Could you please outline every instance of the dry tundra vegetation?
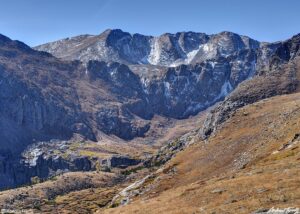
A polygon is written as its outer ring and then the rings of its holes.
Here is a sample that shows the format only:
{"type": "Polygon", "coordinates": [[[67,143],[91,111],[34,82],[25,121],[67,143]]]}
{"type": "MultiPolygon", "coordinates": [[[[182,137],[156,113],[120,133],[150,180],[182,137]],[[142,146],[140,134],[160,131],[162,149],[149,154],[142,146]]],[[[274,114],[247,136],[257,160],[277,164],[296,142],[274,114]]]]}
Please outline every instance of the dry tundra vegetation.
{"type": "Polygon", "coordinates": [[[151,186],[147,192],[132,199],[133,200],[129,205],[98,212],[111,213],[250,213],[259,209],[275,207],[282,208],[300,206],[300,146],[299,142],[300,124],[300,93],[290,95],[284,95],[264,100],[240,109],[224,125],[217,133],[206,142],[198,142],[181,152],[166,165],[163,171],[158,172],[155,178],[145,185],[151,186]]]}

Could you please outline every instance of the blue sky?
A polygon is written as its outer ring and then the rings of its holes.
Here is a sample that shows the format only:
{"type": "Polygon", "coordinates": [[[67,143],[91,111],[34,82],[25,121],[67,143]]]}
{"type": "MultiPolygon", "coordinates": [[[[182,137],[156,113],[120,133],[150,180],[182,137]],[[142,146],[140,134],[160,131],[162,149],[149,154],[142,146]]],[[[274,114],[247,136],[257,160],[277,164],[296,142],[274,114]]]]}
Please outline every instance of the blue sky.
{"type": "Polygon", "coordinates": [[[261,41],[276,41],[286,39],[295,34],[300,33],[300,0],[294,0],[177,0],[0,0],[0,33],[22,41],[32,46],[67,37],[82,34],[98,34],[109,28],[118,28],[133,33],[140,33],[150,35],[158,35],[166,32],[191,31],[204,32],[210,34],[225,31],[231,31],[248,36],[261,41]]]}

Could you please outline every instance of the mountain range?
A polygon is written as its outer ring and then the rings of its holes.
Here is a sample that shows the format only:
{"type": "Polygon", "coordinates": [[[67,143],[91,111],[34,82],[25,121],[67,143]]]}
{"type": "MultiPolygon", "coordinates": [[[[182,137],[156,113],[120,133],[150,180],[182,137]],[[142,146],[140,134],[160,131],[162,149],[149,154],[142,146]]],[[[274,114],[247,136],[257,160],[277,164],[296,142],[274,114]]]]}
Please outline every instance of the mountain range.
{"type": "MultiPolygon", "coordinates": [[[[68,172],[101,170],[99,171],[129,170],[132,166],[155,167],[162,167],[179,152],[189,147],[190,141],[209,141],[216,138],[219,130],[223,130],[230,118],[234,118],[239,109],[268,98],[281,95],[299,92],[300,33],[288,40],[272,43],[260,42],[253,39],[230,32],[223,32],[213,35],[191,32],[167,33],[157,37],[138,34],[132,34],[117,29],[105,31],[99,35],[82,35],[45,44],[32,48],[21,42],[12,40],[0,34],[0,189],[13,188],[32,182],[32,178],[46,179],[68,172]],[[178,130],[179,126],[183,131],[170,136],[171,131],[178,130]],[[194,125],[200,114],[201,125],[194,125]],[[168,142],[156,143],[162,138],[168,142]],[[122,148],[132,151],[123,153],[122,148]],[[187,123],[194,123],[190,128],[187,123]]],[[[110,201],[111,205],[120,204],[115,199],[110,201]]],[[[122,179],[114,174],[117,184],[122,179]]]]}

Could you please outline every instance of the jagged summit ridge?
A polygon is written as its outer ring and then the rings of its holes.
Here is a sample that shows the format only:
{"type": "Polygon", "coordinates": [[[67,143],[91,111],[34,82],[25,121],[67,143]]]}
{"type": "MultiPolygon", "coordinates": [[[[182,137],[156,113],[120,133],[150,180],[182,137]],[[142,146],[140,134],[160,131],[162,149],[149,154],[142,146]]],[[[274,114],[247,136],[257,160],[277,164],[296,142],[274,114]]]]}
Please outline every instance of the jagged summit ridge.
{"type": "Polygon", "coordinates": [[[218,34],[208,35],[204,33],[188,32],[179,32],[174,34],[166,33],[156,37],[152,36],[147,36],[140,34],[131,34],[118,29],[109,29],[98,35],[94,36],[88,35],[83,35],[45,44],[35,47],[36,50],[40,50],[48,52],[59,58],[70,60],[80,60],[87,63],[89,60],[110,61],[115,61],[128,64],[147,64],[165,66],[176,66],[181,64],[185,64],[201,62],[205,60],[220,57],[226,57],[237,51],[248,49],[257,49],[261,43],[248,37],[225,31],[218,34]]]}

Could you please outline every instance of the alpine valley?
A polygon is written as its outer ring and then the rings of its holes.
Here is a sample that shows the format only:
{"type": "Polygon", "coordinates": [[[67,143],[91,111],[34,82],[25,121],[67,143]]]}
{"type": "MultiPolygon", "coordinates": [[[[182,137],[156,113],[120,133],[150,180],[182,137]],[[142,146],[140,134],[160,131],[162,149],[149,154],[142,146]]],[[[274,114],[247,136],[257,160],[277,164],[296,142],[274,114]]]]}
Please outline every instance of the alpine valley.
{"type": "Polygon", "coordinates": [[[23,210],[35,213],[258,213],[300,213],[300,187],[300,33],[286,40],[273,43],[261,42],[229,31],[211,35],[193,32],[167,33],[157,37],[128,33],[118,29],[109,29],[98,35],[82,35],[32,47],[0,34],[0,206],[8,210],[23,210]]]}

